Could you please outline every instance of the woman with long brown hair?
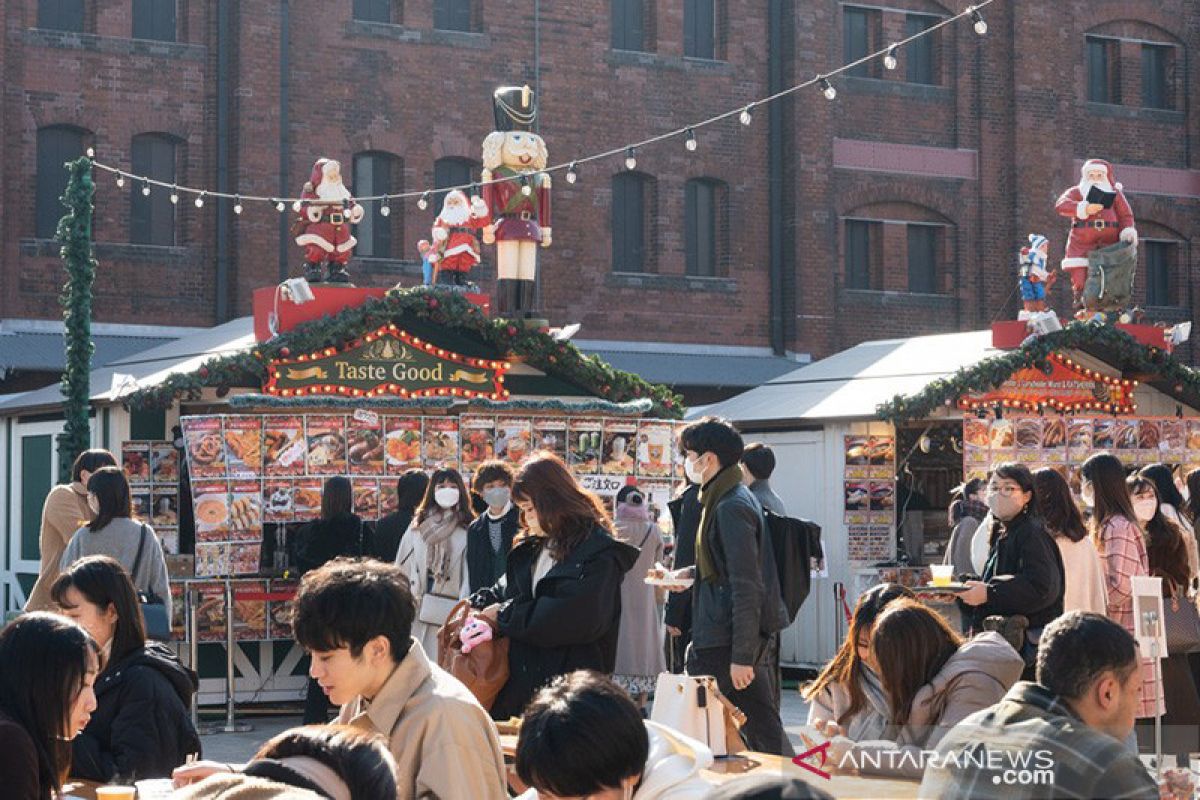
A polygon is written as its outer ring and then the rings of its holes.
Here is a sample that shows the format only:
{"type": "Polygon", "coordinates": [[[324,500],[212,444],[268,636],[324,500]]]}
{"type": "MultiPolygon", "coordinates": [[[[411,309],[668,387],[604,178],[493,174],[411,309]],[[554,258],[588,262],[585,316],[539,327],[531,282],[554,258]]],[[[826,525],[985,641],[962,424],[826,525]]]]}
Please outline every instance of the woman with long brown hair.
{"type": "Polygon", "coordinates": [[[623,577],[637,559],[638,549],[612,537],[612,523],[600,498],[580,486],[560,458],[548,453],[538,453],[522,465],[512,489],[512,500],[522,512],[524,536],[509,554],[504,580],[471,596],[473,608],[481,609],[498,634],[509,638],[510,677],[490,710],[496,720],[519,715],[536,691],[555,677],[585,668],[611,675],[614,669],[621,608],[620,594],[623,577]]]}
{"type": "Polygon", "coordinates": [[[1033,472],[1036,511],[1041,517],[1045,530],[1057,544],[1063,565],[1064,576],[1063,612],[1078,610],[1105,615],[1107,606],[1103,565],[1065,478],[1056,469],[1047,467],[1033,472]]]}
{"type": "Polygon", "coordinates": [[[802,693],[810,705],[808,724],[826,736],[842,733],[854,741],[882,738],[891,717],[891,712],[870,647],[871,636],[876,619],[888,604],[897,599],[915,597],[910,589],[896,583],[885,583],[872,587],[857,600],[846,638],[833,658],[802,693]]]}
{"type": "Polygon", "coordinates": [[[855,743],[845,736],[834,736],[829,751],[833,765],[840,767],[854,765],[864,773],[921,778],[922,771],[921,750],[933,750],[948,731],[968,715],[996,704],[1019,678],[1025,662],[998,632],[986,632],[966,641],[937,613],[915,600],[904,598],[890,603],[877,618],[871,637],[871,648],[892,713],[891,722],[883,738],[855,743]]]}

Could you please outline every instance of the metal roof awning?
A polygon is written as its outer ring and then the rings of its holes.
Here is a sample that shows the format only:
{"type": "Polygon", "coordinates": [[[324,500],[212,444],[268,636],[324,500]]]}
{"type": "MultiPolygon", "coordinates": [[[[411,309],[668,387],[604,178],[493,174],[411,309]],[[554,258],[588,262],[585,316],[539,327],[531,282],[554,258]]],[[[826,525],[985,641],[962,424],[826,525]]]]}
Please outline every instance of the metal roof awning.
{"type": "Polygon", "coordinates": [[[677,387],[727,387],[746,388],[755,387],[795,370],[798,362],[786,357],[745,354],[659,352],[594,348],[580,342],[580,349],[589,354],[594,354],[617,369],[634,373],[648,381],[677,387]]]}

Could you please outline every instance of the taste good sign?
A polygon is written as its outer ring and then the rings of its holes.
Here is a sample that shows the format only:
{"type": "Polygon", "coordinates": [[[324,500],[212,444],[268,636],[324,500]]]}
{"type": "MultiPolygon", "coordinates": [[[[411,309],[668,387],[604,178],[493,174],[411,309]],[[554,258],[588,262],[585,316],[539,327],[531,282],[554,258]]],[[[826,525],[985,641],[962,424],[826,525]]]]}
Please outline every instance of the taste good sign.
{"type": "Polygon", "coordinates": [[[284,397],[322,396],[373,397],[386,396],[411,397],[456,396],[468,398],[483,397],[501,401],[509,395],[503,384],[504,374],[510,366],[507,362],[472,358],[450,352],[415,337],[393,325],[386,325],[341,348],[328,348],[293,359],[274,360],[268,364],[268,379],[263,390],[269,394],[284,397]]]}
{"type": "Polygon", "coordinates": [[[972,393],[961,396],[957,402],[962,410],[972,410],[999,405],[1020,410],[1035,411],[1042,407],[1060,411],[1092,410],[1122,414],[1129,414],[1136,410],[1133,394],[1139,383],[1135,380],[1109,377],[1086,367],[1059,353],[1051,353],[1047,360],[1050,366],[1049,374],[1037,368],[1030,367],[1017,370],[997,388],[985,393],[972,393]]]}

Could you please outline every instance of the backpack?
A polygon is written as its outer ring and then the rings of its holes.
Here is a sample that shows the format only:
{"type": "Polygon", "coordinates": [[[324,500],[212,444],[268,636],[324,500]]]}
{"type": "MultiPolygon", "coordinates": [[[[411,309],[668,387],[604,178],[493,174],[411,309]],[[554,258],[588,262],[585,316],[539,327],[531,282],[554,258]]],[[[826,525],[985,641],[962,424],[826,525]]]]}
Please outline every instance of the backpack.
{"type": "Polygon", "coordinates": [[[764,509],[765,526],[768,534],[778,576],[780,593],[787,612],[789,624],[794,621],[811,588],[811,572],[824,557],[821,541],[821,527],[814,522],[779,515],[764,509]]]}

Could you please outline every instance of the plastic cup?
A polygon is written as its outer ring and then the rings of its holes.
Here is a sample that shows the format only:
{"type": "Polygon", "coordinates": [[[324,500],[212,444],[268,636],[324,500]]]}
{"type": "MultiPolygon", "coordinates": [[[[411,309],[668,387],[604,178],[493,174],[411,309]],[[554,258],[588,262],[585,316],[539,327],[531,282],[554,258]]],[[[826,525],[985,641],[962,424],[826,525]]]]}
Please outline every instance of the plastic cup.
{"type": "Polygon", "coordinates": [[[932,577],[932,586],[950,586],[953,576],[953,565],[939,564],[930,565],[932,577]]]}
{"type": "Polygon", "coordinates": [[[132,786],[103,786],[96,788],[95,793],[97,800],[135,800],[136,794],[136,789],[132,786]]]}

